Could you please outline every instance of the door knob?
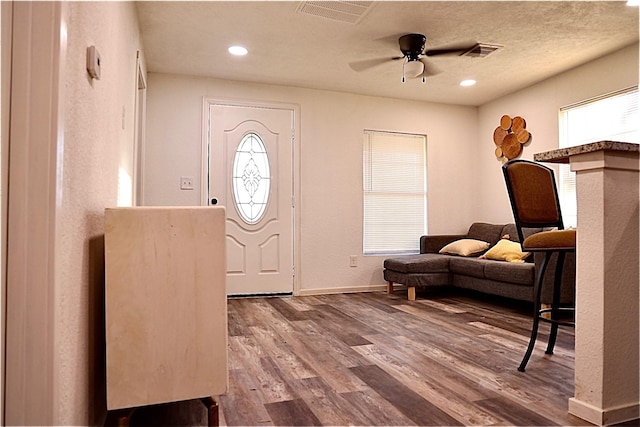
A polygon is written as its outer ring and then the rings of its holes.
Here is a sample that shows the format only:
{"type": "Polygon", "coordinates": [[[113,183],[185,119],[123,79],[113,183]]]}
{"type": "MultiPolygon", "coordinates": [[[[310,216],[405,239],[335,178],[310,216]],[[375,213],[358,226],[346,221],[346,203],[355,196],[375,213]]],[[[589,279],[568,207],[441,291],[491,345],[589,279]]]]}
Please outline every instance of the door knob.
{"type": "Polygon", "coordinates": [[[212,198],[210,204],[213,205],[217,205],[218,201],[218,199],[216,198],[212,198]]]}

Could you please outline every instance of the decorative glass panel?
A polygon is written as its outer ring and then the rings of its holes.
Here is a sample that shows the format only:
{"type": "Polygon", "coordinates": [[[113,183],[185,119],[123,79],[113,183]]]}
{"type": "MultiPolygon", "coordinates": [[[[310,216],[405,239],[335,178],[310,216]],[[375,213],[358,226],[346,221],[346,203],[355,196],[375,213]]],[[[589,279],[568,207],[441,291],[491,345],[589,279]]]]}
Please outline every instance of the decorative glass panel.
{"type": "Polygon", "coordinates": [[[251,225],[257,223],[265,213],[270,193],[270,172],[269,161],[264,143],[256,132],[245,135],[239,145],[235,155],[232,180],[234,197],[237,210],[244,221],[251,225]]]}

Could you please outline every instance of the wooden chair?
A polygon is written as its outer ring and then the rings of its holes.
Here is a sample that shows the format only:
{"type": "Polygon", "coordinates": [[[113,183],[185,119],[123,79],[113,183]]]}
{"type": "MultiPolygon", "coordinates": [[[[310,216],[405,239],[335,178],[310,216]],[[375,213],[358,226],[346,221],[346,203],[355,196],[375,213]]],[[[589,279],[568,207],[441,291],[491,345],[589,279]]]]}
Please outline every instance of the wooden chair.
{"type": "Polygon", "coordinates": [[[543,252],[545,256],[534,285],[534,314],[530,342],[518,370],[523,373],[534,348],[540,321],[550,322],[551,328],[546,353],[552,355],[559,325],[574,326],[574,322],[563,320],[560,315],[562,311],[570,310],[574,311],[574,307],[560,307],[560,295],[564,262],[566,252],[575,252],[576,240],[576,229],[564,229],[553,169],[532,161],[518,159],[507,162],[502,167],[517,229],[523,252],[543,252]],[[542,284],[548,263],[554,253],[558,253],[554,279],[552,303],[550,308],[542,308],[541,303],[542,284]],[[525,238],[524,228],[542,228],[550,230],[532,234],[525,238]]]}

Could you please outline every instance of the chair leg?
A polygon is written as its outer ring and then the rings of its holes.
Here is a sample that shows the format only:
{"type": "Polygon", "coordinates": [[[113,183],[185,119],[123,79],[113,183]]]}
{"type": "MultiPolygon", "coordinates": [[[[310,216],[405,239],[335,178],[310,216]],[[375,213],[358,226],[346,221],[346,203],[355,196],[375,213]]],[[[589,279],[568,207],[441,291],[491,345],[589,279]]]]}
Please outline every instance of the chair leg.
{"type": "Polygon", "coordinates": [[[547,348],[545,352],[547,354],[553,354],[553,350],[555,345],[557,334],[559,324],[556,322],[559,320],[558,316],[560,304],[560,297],[562,282],[563,267],[565,256],[565,252],[559,252],[556,266],[553,289],[553,297],[551,315],[551,320],[556,321],[551,324],[551,328],[547,348]]]}
{"type": "Polygon", "coordinates": [[[540,314],[539,312],[541,304],[541,294],[543,278],[549,261],[551,256],[551,252],[547,252],[544,259],[534,286],[534,303],[533,322],[530,340],[527,349],[519,367],[517,371],[524,372],[526,366],[535,346],[540,318],[540,314]]]}

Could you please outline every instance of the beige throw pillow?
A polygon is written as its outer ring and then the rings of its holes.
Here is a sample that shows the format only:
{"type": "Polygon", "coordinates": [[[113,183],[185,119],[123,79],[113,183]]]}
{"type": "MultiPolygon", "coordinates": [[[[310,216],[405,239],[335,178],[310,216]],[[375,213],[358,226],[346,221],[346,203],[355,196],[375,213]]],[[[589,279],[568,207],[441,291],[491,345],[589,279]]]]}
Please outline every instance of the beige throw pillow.
{"type": "Polygon", "coordinates": [[[490,245],[488,242],[472,239],[461,239],[448,244],[439,251],[439,253],[444,254],[456,255],[463,256],[472,256],[480,253],[486,250],[490,245]]]}

